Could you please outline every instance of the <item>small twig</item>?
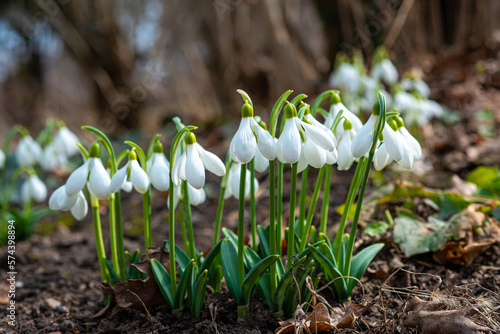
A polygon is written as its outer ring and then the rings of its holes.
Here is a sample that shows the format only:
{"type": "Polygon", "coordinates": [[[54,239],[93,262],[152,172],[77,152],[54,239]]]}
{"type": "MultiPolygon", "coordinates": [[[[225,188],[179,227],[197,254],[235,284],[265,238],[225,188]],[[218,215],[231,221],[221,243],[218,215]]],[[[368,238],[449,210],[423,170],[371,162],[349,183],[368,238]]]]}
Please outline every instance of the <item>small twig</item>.
{"type": "Polygon", "coordinates": [[[217,306],[212,303],[209,305],[209,309],[212,320],[212,324],[216,334],[220,334],[217,327],[216,320],[215,322],[217,310],[217,306]]]}
{"type": "Polygon", "coordinates": [[[414,0],[404,0],[400,8],[392,26],[384,42],[384,45],[387,51],[391,49],[393,45],[400,33],[403,27],[409,13],[413,5],[414,0]]]}

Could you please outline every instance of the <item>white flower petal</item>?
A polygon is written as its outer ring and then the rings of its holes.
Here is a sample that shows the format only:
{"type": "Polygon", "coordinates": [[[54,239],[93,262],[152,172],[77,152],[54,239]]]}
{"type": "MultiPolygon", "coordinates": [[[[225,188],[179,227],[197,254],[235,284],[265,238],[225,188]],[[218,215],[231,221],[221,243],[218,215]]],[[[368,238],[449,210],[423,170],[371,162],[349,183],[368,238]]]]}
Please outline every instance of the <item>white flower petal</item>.
{"type": "Polygon", "coordinates": [[[121,186],[121,190],[125,191],[125,192],[129,193],[133,190],[133,186],[131,182],[125,180],[121,186]]]}
{"type": "Polygon", "coordinates": [[[165,191],[169,189],[170,184],[169,169],[169,165],[168,161],[162,153],[153,153],[153,158],[149,160],[151,161],[154,157],[154,161],[148,170],[149,171],[150,179],[151,184],[159,191],[165,191]]]}
{"type": "Polygon", "coordinates": [[[338,158],[337,160],[338,170],[348,170],[352,165],[354,161],[354,158],[352,154],[351,148],[352,144],[350,130],[344,133],[339,142],[338,147],[338,158]]]}
{"type": "Polygon", "coordinates": [[[186,178],[189,184],[193,186],[194,188],[199,189],[203,187],[205,183],[205,171],[202,159],[200,157],[197,147],[194,145],[186,145],[186,157],[185,170],[186,178]]]}
{"type": "Polygon", "coordinates": [[[195,145],[205,169],[211,172],[220,177],[224,175],[226,172],[225,166],[221,159],[211,152],[206,150],[200,145],[197,142],[195,145]]]}
{"type": "Polygon", "coordinates": [[[251,122],[254,121],[252,117],[243,117],[241,120],[240,125],[236,133],[232,139],[230,145],[230,154],[232,159],[237,162],[242,164],[247,163],[251,161],[255,155],[255,152],[257,148],[257,142],[254,134],[251,128],[251,122]]]}
{"type": "Polygon", "coordinates": [[[297,118],[293,117],[285,120],[284,128],[278,140],[277,147],[277,155],[279,160],[283,163],[288,163],[292,164],[297,162],[300,156],[301,146],[301,140],[299,132],[296,124],[297,118]]]}
{"type": "Polygon", "coordinates": [[[65,191],[68,196],[73,196],[83,189],[87,181],[89,173],[89,169],[91,160],[89,158],[84,164],[71,173],[66,183],[65,191]]]}
{"type": "Polygon", "coordinates": [[[37,163],[40,157],[42,150],[40,146],[31,136],[28,135],[21,138],[19,142],[15,152],[16,160],[19,166],[32,166],[37,163]]]}
{"type": "Polygon", "coordinates": [[[89,180],[88,184],[88,188],[92,195],[98,199],[103,200],[108,199],[110,195],[110,185],[111,181],[109,176],[104,167],[101,160],[98,158],[91,158],[88,160],[94,160],[90,172],[89,180]]]}
{"type": "Polygon", "coordinates": [[[188,188],[189,200],[191,205],[197,206],[204,203],[206,199],[206,194],[204,189],[203,188],[199,189],[197,189],[193,187],[188,184],[188,188]]]}
{"type": "MultiPolygon", "coordinates": [[[[376,125],[379,117],[372,114],[368,120],[365,124],[356,134],[356,135],[352,141],[352,145],[351,149],[353,157],[359,158],[366,154],[370,149],[373,142],[373,138],[376,125]]],[[[387,125],[384,129],[388,127],[387,125]]]]}
{"type": "Polygon", "coordinates": [[[175,186],[179,186],[181,180],[185,180],[186,178],[185,174],[186,158],[186,151],[182,153],[182,154],[176,161],[172,171],[172,180],[175,186]]]}
{"type": "Polygon", "coordinates": [[[142,194],[146,193],[149,188],[149,179],[146,172],[142,169],[137,161],[138,160],[131,160],[130,163],[130,169],[131,167],[130,176],[130,181],[134,187],[136,191],[142,194]]]}
{"type": "Polygon", "coordinates": [[[87,215],[88,211],[88,205],[84,195],[83,196],[83,192],[79,192],[75,203],[71,209],[72,214],[77,220],[81,220],[87,215]]]}
{"type": "Polygon", "coordinates": [[[410,150],[403,150],[401,159],[398,161],[396,162],[402,166],[407,169],[411,169],[413,165],[414,161],[414,157],[412,151],[410,150]]]}
{"type": "Polygon", "coordinates": [[[63,126],[64,127],[59,128],[58,132],[55,134],[53,142],[54,142],[55,146],[59,152],[69,157],[78,153],[79,151],[77,144],[79,141],[78,137],[71,131],[67,127],[63,126]]]}
{"type": "Polygon", "coordinates": [[[377,149],[375,153],[373,162],[374,166],[374,168],[378,171],[382,170],[385,167],[391,162],[391,159],[387,151],[385,143],[382,143],[377,149]]]}
{"type": "Polygon", "coordinates": [[[109,189],[110,193],[114,193],[120,190],[125,181],[127,177],[127,172],[130,162],[126,162],[128,163],[125,165],[116,172],[113,176],[110,183],[109,189]]]}
{"type": "Polygon", "coordinates": [[[322,128],[311,125],[299,120],[299,124],[302,126],[306,133],[307,137],[311,139],[314,143],[318,145],[322,148],[329,151],[333,151],[335,147],[335,143],[327,132],[322,129],[322,128]]]}
{"type": "Polygon", "coordinates": [[[385,124],[383,131],[384,143],[386,144],[386,148],[389,155],[393,160],[398,161],[401,159],[403,149],[401,144],[401,140],[398,140],[398,136],[397,136],[395,131],[387,124],[385,124]]]}
{"type": "Polygon", "coordinates": [[[255,132],[257,139],[258,148],[260,152],[263,156],[269,160],[273,160],[276,159],[276,142],[269,132],[260,127],[256,121],[252,117],[253,124],[253,128],[255,132]]]}
{"type": "Polygon", "coordinates": [[[398,130],[407,141],[414,151],[414,156],[415,160],[419,160],[420,159],[422,155],[422,151],[421,147],[419,143],[408,131],[405,127],[402,127],[398,129],[398,130]]]}
{"type": "Polygon", "coordinates": [[[263,172],[267,170],[269,166],[269,160],[263,156],[263,154],[259,151],[261,150],[257,150],[254,159],[254,166],[255,170],[259,172],[263,172]]]}
{"type": "Polygon", "coordinates": [[[327,152],[326,149],[319,147],[311,140],[307,139],[304,144],[303,148],[305,157],[309,165],[315,168],[319,168],[323,167],[326,162],[327,156],[326,157],[327,152]]]}

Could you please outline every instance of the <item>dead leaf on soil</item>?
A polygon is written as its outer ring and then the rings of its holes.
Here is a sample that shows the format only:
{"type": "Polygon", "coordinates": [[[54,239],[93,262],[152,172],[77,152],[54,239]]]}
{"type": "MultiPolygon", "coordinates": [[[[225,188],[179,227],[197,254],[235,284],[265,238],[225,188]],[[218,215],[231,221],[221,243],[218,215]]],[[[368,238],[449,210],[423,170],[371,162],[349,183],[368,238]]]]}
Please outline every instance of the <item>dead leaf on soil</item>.
{"type": "Polygon", "coordinates": [[[10,302],[10,298],[8,296],[8,292],[10,288],[10,284],[6,281],[3,281],[0,285],[0,304],[7,304],[10,302]]]}
{"type": "Polygon", "coordinates": [[[419,328],[422,334],[476,334],[485,332],[489,332],[489,328],[474,323],[469,317],[476,312],[472,309],[467,307],[459,310],[453,310],[433,311],[443,304],[440,302],[426,301],[422,300],[417,297],[413,297],[408,303],[407,310],[410,311],[408,318],[404,322],[405,327],[419,328]]]}
{"type": "Polygon", "coordinates": [[[466,266],[471,264],[477,256],[486,251],[495,241],[491,240],[486,242],[478,243],[472,242],[468,244],[464,241],[457,242],[453,241],[448,242],[442,247],[438,250],[433,253],[434,260],[440,264],[451,264],[464,265],[466,266]]]}
{"type": "Polygon", "coordinates": [[[106,295],[110,296],[108,305],[96,314],[94,318],[102,317],[116,305],[123,308],[131,308],[141,310],[148,310],[157,307],[166,303],[153,275],[150,259],[157,259],[169,272],[169,252],[163,248],[148,248],[149,260],[144,261],[132,264],[136,269],[149,276],[143,280],[139,279],[129,280],[122,283],[115,284],[114,286],[108,283],[104,283],[100,285],[101,291],[106,295]]]}

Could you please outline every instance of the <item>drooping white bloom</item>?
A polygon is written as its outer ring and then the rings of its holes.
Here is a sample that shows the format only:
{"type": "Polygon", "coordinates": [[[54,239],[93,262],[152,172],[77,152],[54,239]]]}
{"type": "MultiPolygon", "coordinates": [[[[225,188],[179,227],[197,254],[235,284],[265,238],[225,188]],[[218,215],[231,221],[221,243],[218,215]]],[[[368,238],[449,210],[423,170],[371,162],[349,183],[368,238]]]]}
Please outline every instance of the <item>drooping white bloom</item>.
{"type": "Polygon", "coordinates": [[[348,91],[350,95],[355,95],[359,89],[360,83],[360,75],[359,71],[356,67],[349,63],[342,63],[330,76],[329,80],[329,84],[333,87],[344,89],[348,91]]]}
{"type": "Polygon", "coordinates": [[[353,156],[351,148],[352,144],[352,139],[355,137],[356,133],[351,124],[348,120],[343,124],[343,131],[342,136],[339,140],[338,145],[338,157],[337,162],[338,170],[342,171],[343,170],[348,170],[352,165],[355,160],[354,156],[353,156]]]}
{"type": "Polygon", "coordinates": [[[123,184],[126,180],[131,182],[133,186],[136,191],[142,194],[146,193],[149,188],[149,179],[147,174],[140,166],[137,160],[137,155],[133,149],[129,154],[129,159],[127,163],[120,169],[114,174],[109,187],[111,193],[119,191],[123,184]]]}
{"type": "Polygon", "coordinates": [[[32,200],[38,203],[45,201],[47,194],[47,189],[44,183],[40,180],[36,174],[31,174],[28,178],[23,184],[21,188],[21,199],[24,204],[32,200]]]}
{"type": "Polygon", "coordinates": [[[55,135],[53,141],[55,147],[58,152],[63,154],[69,157],[74,155],[78,153],[79,151],[77,144],[79,140],[77,136],[65,126],[61,126],[58,131],[55,135]]]}
{"type": "Polygon", "coordinates": [[[424,97],[429,97],[430,93],[430,89],[429,87],[422,79],[418,78],[406,78],[401,81],[401,86],[404,90],[409,91],[410,91],[414,90],[418,92],[418,94],[424,97]]]}
{"type": "Polygon", "coordinates": [[[264,130],[255,120],[253,117],[253,112],[252,108],[249,104],[245,103],[242,108],[242,118],[239,127],[230,144],[230,154],[232,159],[237,162],[242,164],[250,162],[255,157],[257,149],[269,160],[274,160],[276,157],[276,145],[274,140],[268,131],[264,130]]]}
{"type": "MultiPolygon", "coordinates": [[[[190,205],[196,206],[200,205],[204,203],[206,199],[206,193],[204,189],[203,188],[197,189],[193,187],[188,183],[188,189],[189,199],[190,205]]],[[[174,187],[174,208],[177,208],[181,194],[181,187],[174,187]]],[[[167,197],[167,206],[170,210],[170,204],[169,197],[172,193],[171,191],[167,197]]]]}
{"type": "Polygon", "coordinates": [[[186,180],[192,186],[197,189],[201,189],[205,183],[205,169],[219,176],[223,176],[226,171],[225,167],[222,161],[214,154],[205,150],[202,146],[197,143],[195,135],[191,133],[188,133],[185,138],[186,146],[185,150],[177,160],[172,171],[172,177],[173,183],[177,186],[179,185],[181,180],[186,180]]]}
{"type": "Polygon", "coordinates": [[[39,144],[29,135],[24,135],[20,140],[17,147],[15,152],[16,160],[19,166],[32,166],[38,162],[41,154],[42,150],[39,144]]]}
{"type": "Polygon", "coordinates": [[[259,149],[258,151],[257,149],[254,159],[254,166],[255,170],[259,172],[263,172],[267,170],[269,166],[269,160],[263,156],[259,149]]]}
{"type": "Polygon", "coordinates": [[[393,63],[389,59],[385,58],[380,61],[374,65],[371,71],[371,76],[377,80],[381,80],[386,84],[390,85],[398,80],[398,73],[396,68],[393,63]]]}
{"type": "Polygon", "coordinates": [[[151,185],[159,191],[165,191],[169,189],[170,181],[170,172],[169,174],[170,165],[163,152],[154,152],[147,163],[147,169],[151,185]]]}
{"type": "Polygon", "coordinates": [[[61,153],[57,148],[53,142],[47,145],[43,150],[39,159],[40,164],[42,168],[42,170],[47,171],[52,171],[58,167],[66,166],[68,162],[66,155],[61,153]]]}
{"type": "Polygon", "coordinates": [[[343,125],[346,118],[348,120],[351,122],[353,130],[357,132],[363,125],[360,119],[352,112],[341,102],[340,98],[337,94],[332,96],[330,109],[324,125],[328,128],[331,129],[338,114],[342,110],[342,117],[339,122],[335,130],[335,134],[337,139],[341,138],[343,134],[344,129],[343,125]]]}
{"type": "Polygon", "coordinates": [[[4,152],[0,149],[0,170],[4,168],[5,164],[6,156],[4,152]]]}
{"type": "Polygon", "coordinates": [[[386,148],[385,143],[382,142],[376,150],[374,157],[373,163],[376,170],[379,171],[386,167],[391,161],[391,159],[388,153],[386,148]]]}
{"type": "Polygon", "coordinates": [[[72,196],[67,196],[65,189],[65,184],[54,191],[49,200],[49,208],[52,210],[57,210],[66,211],[71,210],[72,215],[78,220],[82,220],[86,216],[88,212],[88,207],[86,199],[81,190],[76,194],[72,196]]]}
{"type": "MultiPolygon", "coordinates": [[[[241,168],[241,164],[233,163],[230,168],[225,192],[224,197],[226,199],[232,196],[238,199],[239,197],[240,186],[241,168]]],[[[245,197],[249,196],[250,192],[251,173],[250,170],[246,169],[245,188],[245,197]]],[[[256,192],[259,187],[258,181],[255,177],[253,181],[254,183],[254,188],[256,192]]]]}
{"type": "Polygon", "coordinates": [[[91,194],[98,199],[103,200],[108,199],[110,195],[110,178],[104,167],[100,158],[100,147],[98,143],[93,143],[90,149],[90,155],[89,159],[85,161],[83,165],[76,169],[69,177],[66,183],[65,191],[68,196],[71,197],[75,195],[85,187],[86,183],[91,194]]]}
{"type": "Polygon", "coordinates": [[[279,160],[283,163],[288,163],[292,164],[297,162],[299,160],[301,149],[301,139],[299,131],[297,127],[296,122],[297,117],[286,118],[283,130],[278,140],[277,145],[277,156],[279,160]]]}

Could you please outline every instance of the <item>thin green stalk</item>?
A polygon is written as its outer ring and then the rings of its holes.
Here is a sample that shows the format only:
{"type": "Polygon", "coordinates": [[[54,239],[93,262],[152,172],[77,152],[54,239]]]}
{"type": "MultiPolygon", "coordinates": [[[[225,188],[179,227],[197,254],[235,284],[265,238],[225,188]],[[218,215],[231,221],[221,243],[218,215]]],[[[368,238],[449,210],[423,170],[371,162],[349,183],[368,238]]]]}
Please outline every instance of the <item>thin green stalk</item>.
{"type": "Polygon", "coordinates": [[[283,176],[284,166],[282,162],[278,162],[278,184],[277,213],[277,217],[276,240],[276,246],[278,254],[281,256],[283,255],[282,250],[282,216],[283,194],[283,176]]]}
{"type": "Polygon", "coordinates": [[[326,169],[325,174],[326,172],[324,187],[324,193],[322,205],[321,219],[320,224],[320,228],[319,232],[327,234],[326,233],[328,216],[330,187],[331,178],[332,170],[332,165],[326,165],[326,169]]]}
{"type": "Polygon", "coordinates": [[[300,245],[299,252],[301,252],[305,249],[310,233],[311,226],[320,192],[321,186],[323,182],[326,166],[323,166],[320,170],[318,174],[310,204],[306,220],[306,224],[304,230],[305,237],[301,239],[301,243],[300,245]]]}
{"type": "MultiPolygon", "coordinates": [[[[365,191],[369,177],[374,154],[374,149],[371,149],[369,155],[366,167],[365,166],[361,187],[359,193],[358,199],[351,229],[348,244],[345,268],[345,277],[350,275],[351,262],[356,234],[357,227],[363,200],[365,191]]],[[[373,144],[372,148],[375,146],[373,144]]]]}
{"type": "Polygon", "coordinates": [[[361,175],[363,174],[366,167],[366,163],[367,161],[365,157],[361,157],[357,165],[355,173],[353,177],[346,201],[344,206],[344,210],[342,215],[340,224],[333,242],[334,250],[334,256],[337,263],[340,263],[340,256],[341,246],[342,240],[346,225],[347,220],[350,210],[355,198],[358,191],[361,180],[361,175]]]}
{"type": "MultiPolygon", "coordinates": [[[[169,203],[169,252],[170,270],[171,286],[172,296],[176,295],[177,288],[176,271],[175,243],[175,218],[174,195],[175,190],[173,182],[170,176],[170,183],[169,190],[170,188],[169,203]]],[[[170,171],[170,175],[172,175],[172,165],[170,171]]],[[[171,157],[171,164],[173,164],[172,159],[172,154],[171,157]]]]}
{"type": "Polygon", "coordinates": [[[296,199],[297,177],[297,167],[298,163],[292,164],[291,179],[290,201],[289,216],[288,236],[287,251],[287,270],[291,269],[292,265],[292,258],[295,253],[295,213],[296,199]]]}
{"type": "Polygon", "coordinates": [[[122,223],[121,200],[121,196],[119,191],[115,195],[115,201],[114,205],[115,209],[115,219],[117,243],[118,257],[119,264],[121,276],[119,277],[123,280],[126,280],[128,277],[126,266],[126,260],[125,256],[123,227],[122,223]]]}
{"type": "Polygon", "coordinates": [[[102,281],[105,283],[110,282],[110,275],[106,266],[106,256],[103,238],[101,224],[99,209],[99,203],[98,199],[91,195],[90,194],[91,208],[92,206],[93,223],[97,253],[98,260],[102,276],[102,281]]]}
{"type": "Polygon", "coordinates": [[[151,232],[151,187],[149,187],[147,191],[143,196],[143,208],[144,226],[144,230],[145,246],[146,250],[152,247],[151,232]]]}
{"type": "MultiPolygon", "coordinates": [[[[269,237],[270,251],[270,255],[276,254],[276,235],[275,206],[276,202],[275,191],[275,160],[269,162],[269,208],[270,212],[269,216],[270,220],[269,227],[269,237]]],[[[277,263],[270,266],[271,295],[273,294],[277,287],[277,279],[276,275],[277,269],[277,263]]]]}
{"type": "Polygon", "coordinates": [[[187,229],[186,227],[185,210],[185,206],[184,199],[181,195],[182,198],[179,201],[179,209],[181,226],[181,230],[184,246],[186,253],[190,256],[189,252],[190,250],[190,243],[188,237],[187,229]]]}
{"type": "Polygon", "coordinates": [[[250,163],[250,212],[251,224],[252,244],[253,248],[256,252],[258,247],[257,243],[256,210],[255,187],[254,178],[255,180],[255,166],[254,159],[252,159],[250,163]]]}
{"type": "Polygon", "coordinates": [[[299,236],[301,237],[301,241],[304,237],[305,217],[307,190],[307,184],[308,172],[309,168],[307,167],[302,171],[301,176],[301,186],[299,202],[299,220],[298,218],[299,226],[299,236]]]}
{"type": "Polygon", "coordinates": [[[192,259],[196,259],[196,250],[194,236],[193,228],[191,211],[191,207],[189,197],[188,185],[187,181],[183,181],[184,193],[184,208],[186,216],[185,217],[187,228],[189,244],[189,252],[192,259]]]}
{"type": "Polygon", "coordinates": [[[243,282],[245,277],[244,260],[244,220],[245,198],[245,194],[246,172],[246,164],[241,164],[240,181],[239,197],[238,216],[238,269],[239,283],[241,287],[243,282]]]}
{"type": "Polygon", "coordinates": [[[110,242],[112,261],[113,268],[118,276],[121,277],[121,272],[119,264],[118,255],[117,239],[116,224],[115,207],[114,203],[115,199],[115,194],[111,194],[109,198],[109,220],[110,238],[110,242]]]}
{"type": "MultiPolygon", "coordinates": [[[[225,200],[224,198],[227,185],[227,181],[229,173],[226,172],[221,181],[221,185],[219,198],[217,210],[216,221],[214,235],[213,245],[215,246],[218,241],[219,241],[221,228],[222,217],[224,204],[225,200]]],[[[231,158],[229,152],[228,152],[226,156],[225,167],[228,172],[230,167],[231,162],[231,158]]]]}

